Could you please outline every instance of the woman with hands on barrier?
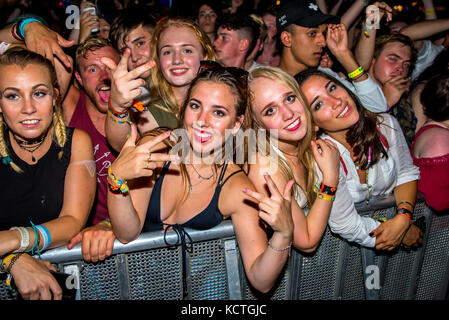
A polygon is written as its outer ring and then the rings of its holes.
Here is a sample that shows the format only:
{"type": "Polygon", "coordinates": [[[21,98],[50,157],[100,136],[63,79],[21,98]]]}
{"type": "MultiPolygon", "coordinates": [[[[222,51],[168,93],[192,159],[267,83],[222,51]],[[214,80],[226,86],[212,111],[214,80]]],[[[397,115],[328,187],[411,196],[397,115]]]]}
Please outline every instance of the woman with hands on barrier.
{"type": "Polygon", "coordinates": [[[133,70],[127,71],[126,62],[130,54],[130,49],[126,49],[118,66],[107,59],[101,60],[111,69],[112,75],[110,106],[109,116],[106,121],[106,133],[108,141],[115,150],[120,151],[126,139],[130,127],[129,120],[135,121],[140,134],[158,127],[177,128],[177,117],[180,107],[184,100],[190,84],[197,74],[201,60],[215,60],[216,58],[214,50],[207,35],[192,21],[181,18],[163,18],[156,26],[151,38],[151,61],[133,70]],[[143,92],[139,87],[145,86],[149,82],[151,99],[147,106],[143,106],[135,103],[134,99],[143,92]],[[142,79],[141,75],[151,69],[150,79],[142,79]],[[144,112],[129,112],[131,107],[144,112]]]}
{"type": "Polygon", "coordinates": [[[392,250],[401,243],[406,247],[416,247],[422,243],[422,233],[416,226],[412,225],[412,218],[417,192],[417,181],[419,177],[419,169],[413,165],[409,150],[399,125],[395,119],[387,114],[377,115],[365,109],[354,94],[343,86],[337,79],[317,70],[308,70],[300,73],[295,76],[306,99],[314,122],[318,130],[319,137],[329,139],[336,143],[340,152],[344,178],[353,203],[364,201],[368,202],[371,197],[389,194],[393,192],[396,200],[397,212],[395,217],[382,223],[372,221],[372,229],[363,229],[375,240],[375,249],[392,250]]]}
{"type": "Polygon", "coordinates": [[[2,270],[8,273],[8,283],[13,279],[22,297],[26,299],[61,299],[62,290],[49,271],[56,269],[46,262],[31,257],[49,248],[63,245],[79,232],[86,222],[95,194],[95,164],[93,160],[93,148],[90,138],[85,132],[65,126],[62,117],[61,104],[55,70],[49,61],[40,55],[24,49],[14,47],[0,57],[0,154],[2,161],[0,165],[0,177],[10,185],[0,195],[2,206],[0,225],[0,252],[2,270]]]}
{"type": "Polygon", "coordinates": [[[256,192],[252,183],[237,165],[223,158],[226,142],[233,138],[244,124],[247,101],[247,72],[241,69],[216,66],[200,73],[192,83],[179,115],[183,146],[187,149],[180,160],[177,155],[163,155],[167,147],[159,142],[169,137],[169,131],[155,138],[145,134],[136,147],[134,142],[137,133],[134,127],[118,158],[110,167],[109,180],[111,184],[108,202],[114,232],[119,240],[126,243],[137,238],[140,233],[152,230],[173,229],[183,238],[183,252],[190,249],[185,245],[186,234],[184,227],[203,230],[219,225],[226,218],[231,218],[248,280],[258,291],[266,292],[271,289],[287,260],[292,238],[293,225],[290,212],[292,182],[279,191],[269,176],[265,176],[266,182],[271,189],[272,197],[256,192]],[[269,242],[260,224],[260,217],[275,231],[269,242]],[[254,206],[254,202],[259,202],[259,210],[254,206]]]}

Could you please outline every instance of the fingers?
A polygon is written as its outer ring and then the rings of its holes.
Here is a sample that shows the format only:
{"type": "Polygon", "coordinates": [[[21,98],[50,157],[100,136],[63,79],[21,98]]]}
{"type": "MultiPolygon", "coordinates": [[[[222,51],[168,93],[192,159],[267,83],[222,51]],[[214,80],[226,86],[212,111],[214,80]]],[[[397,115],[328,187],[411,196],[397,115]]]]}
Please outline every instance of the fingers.
{"type": "Polygon", "coordinates": [[[132,70],[128,73],[127,77],[129,80],[138,78],[138,77],[151,69],[156,65],[155,61],[151,60],[143,65],[136,68],[132,70]]]}
{"type": "Polygon", "coordinates": [[[294,179],[291,179],[286,185],[284,189],[283,198],[288,201],[291,201],[292,189],[293,186],[295,182],[294,179]]]}
{"type": "Polygon", "coordinates": [[[117,65],[111,58],[103,57],[100,60],[105,66],[109,68],[111,72],[113,72],[117,69],[117,65]]]}
{"type": "Polygon", "coordinates": [[[279,201],[281,198],[282,197],[276,185],[273,181],[271,177],[268,173],[264,173],[264,178],[266,182],[270,192],[271,196],[272,199],[275,200],[279,201]]]}
{"type": "Polygon", "coordinates": [[[171,132],[172,131],[167,131],[163,133],[140,145],[139,146],[140,149],[144,149],[149,151],[147,152],[150,152],[154,146],[155,146],[162,142],[170,136],[171,132]]]}
{"type": "Polygon", "coordinates": [[[81,232],[76,235],[76,236],[71,239],[67,247],[70,250],[71,249],[76,245],[82,241],[82,234],[81,232]]]}

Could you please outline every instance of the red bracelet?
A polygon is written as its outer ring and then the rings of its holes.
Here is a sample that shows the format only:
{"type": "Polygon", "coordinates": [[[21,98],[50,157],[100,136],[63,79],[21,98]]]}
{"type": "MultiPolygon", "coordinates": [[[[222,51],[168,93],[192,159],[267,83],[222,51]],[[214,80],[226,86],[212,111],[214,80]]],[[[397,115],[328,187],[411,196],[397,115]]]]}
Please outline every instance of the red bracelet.
{"type": "Polygon", "coordinates": [[[11,29],[11,34],[13,38],[19,41],[24,41],[24,38],[23,38],[18,34],[16,29],[18,24],[17,23],[13,25],[11,29]]]}

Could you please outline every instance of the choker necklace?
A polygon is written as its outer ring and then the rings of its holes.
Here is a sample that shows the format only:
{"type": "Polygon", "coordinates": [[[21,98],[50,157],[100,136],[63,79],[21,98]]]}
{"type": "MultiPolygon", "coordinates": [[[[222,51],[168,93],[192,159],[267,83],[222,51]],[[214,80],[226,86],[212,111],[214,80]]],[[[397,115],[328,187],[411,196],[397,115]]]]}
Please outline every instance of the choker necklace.
{"type": "Polygon", "coordinates": [[[43,143],[47,135],[47,134],[44,135],[39,139],[33,142],[22,140],[16,137],[16,136],[13,132],[12,135],[14,139],[20,148],[29,152],[30,152],[32,162],[36,162],[36,158],[34,157],[33,152],[37,150],[43,143]]]}

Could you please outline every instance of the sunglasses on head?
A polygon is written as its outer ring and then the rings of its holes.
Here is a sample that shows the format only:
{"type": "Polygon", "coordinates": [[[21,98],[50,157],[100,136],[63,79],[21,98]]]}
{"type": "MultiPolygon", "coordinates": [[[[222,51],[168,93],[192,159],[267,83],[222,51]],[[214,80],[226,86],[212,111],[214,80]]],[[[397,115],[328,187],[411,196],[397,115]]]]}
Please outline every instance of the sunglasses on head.
{"type": "Polygon", "coordinates": [[[228,72],[232,75],[238,78],[242,78],[246,81],[248,77],[248,72],[245,70],[241,68],[235,67],[226,67],[215,61],[207,60],[202,60],[201,62],[200,60],[200,65],[198,73],[199,74],[205,71],[217,69],[218,70],[224,70],[228,72]]]}

